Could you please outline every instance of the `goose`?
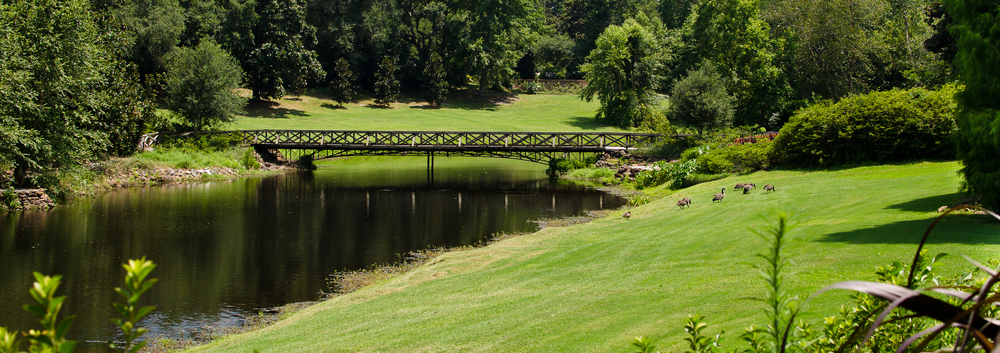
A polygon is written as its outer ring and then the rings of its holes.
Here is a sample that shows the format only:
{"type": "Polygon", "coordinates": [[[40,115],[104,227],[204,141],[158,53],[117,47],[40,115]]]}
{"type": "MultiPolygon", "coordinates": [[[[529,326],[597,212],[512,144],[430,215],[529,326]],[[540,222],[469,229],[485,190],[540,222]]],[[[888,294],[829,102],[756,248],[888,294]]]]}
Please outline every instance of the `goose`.
{"type": "Polygon", "coordinates": [[[743,189],[744,188],[746,184],[744,183],[738,183],[734,186],[733,190],[743,189]]]}
{"type": "Polygon", "coordinates": [[[682,198],[682,200],[686,202],[689,207],[692,203],[692,200],[690,198],[686,197],[682,198]]]}
{"type": "Polygon", "coordinates": [[[623,217],[627,219],[631,217],[631,215],[630,211],[626,211],[623,215],[623,217]]]}
{"type": "Polygon", "coordinates": [[[748,194],[749,192],[752,188],[750,185],[745,185],[743,190],[743,194],[748,194]]]}
{"type": "Polygon", "coordinates": [[[713,202],[718,201],[722,201],[722,200],[725,196],[725,188],[723,187],[720,193],[715,194],[713,197],[713,202]]]}
{"type": "Polygon", "coordinates": [[[765,192],[770,191],[776,191],[774,186],[770,184],[769,184],[764,187],[765,192]]]}
{"type": "Polygon", "coordinates": [[[690,207],[690,199],[686,198],[683,198],[677,202],[677,206],[681,208],[686,207],[684,206],[690,207]]]}

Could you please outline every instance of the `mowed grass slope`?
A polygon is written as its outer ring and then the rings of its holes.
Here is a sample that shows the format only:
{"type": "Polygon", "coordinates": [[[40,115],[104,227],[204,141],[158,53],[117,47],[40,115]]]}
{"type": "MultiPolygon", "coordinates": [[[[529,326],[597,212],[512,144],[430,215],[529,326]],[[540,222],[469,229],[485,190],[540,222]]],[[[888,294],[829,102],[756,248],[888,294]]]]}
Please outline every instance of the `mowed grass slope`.
{"type": "MultiPolygon", "coordinates": [[[[922,233],[936,215],[937,207],[958,200],[958,162],[928,162],[912,164],[864,167],[830,171],[771,171],[721,180],[688,188],[633,210],[631,219],[614,216],[567,228],[552,228],[475,250],[447,254],[402,277],[321,303],[261,331],[221,339],[197,350],[208,351],[249,352],[255,349],[265,352],[591,352],[626,351],[634,336],[654,336],[660,351],[682,351],[684,347],[682,325],[689,313],[707,314],[712,335],[725,328],[729,338],[724,342],[728,348],[743,347],[736,335],[747,325],[763,323],[761,303],[742,298],[760,296],[764,287],[749,264],[760,262],[754,255],[762,250],[763,241],[751,231],[773,226],[775,210],[791,211],[799,225],[786,253],[795,261],[792,270],[799,272],[789,284],[804,295],[840,280],[874,280],[874,267],[896,261],[909,262],[922,233]],[[722,203],[711,203],[712,195],[738,182],[755,182],[759,188],[748,195],[729,194],[722,203]],[[693,208],[681,210],[674,206],[677,199],[687,196],[694,200],[693,208]],[[761,188],[768,182],[777,186],[776,193],[764,193],[761,188]]],[[[947,274],[969,267],[957,254],[983,259],[1000,255],[999,227],[974,216],[957,216],[940,223],[929,243],[931,253],[950,252],[942,268],[947,274]]],[[[833,313],[847,298],[843,291],[820,295],[808,308],[807,320],[833,313]]]]}
{"type": "Polygon", "coordinates": [[[581,101],[577,95],[506,95],[489,98],[478,98],[468,92],[455,93],[441,108],[428,108],[425,102],[406,98],[388,108],[373,107],[370,97],[340,107],[322,91],[311,91],[304,96],[291,96],[267,104],[253,103],[248,107],[245,115],[238,117],[229,128],[246,129],[345,130],[413,131],[518,131],[565,132],[588,131],[592,132],[625,131],[621,129],[600,124],[594,118],[598,103],[581,101]]]}

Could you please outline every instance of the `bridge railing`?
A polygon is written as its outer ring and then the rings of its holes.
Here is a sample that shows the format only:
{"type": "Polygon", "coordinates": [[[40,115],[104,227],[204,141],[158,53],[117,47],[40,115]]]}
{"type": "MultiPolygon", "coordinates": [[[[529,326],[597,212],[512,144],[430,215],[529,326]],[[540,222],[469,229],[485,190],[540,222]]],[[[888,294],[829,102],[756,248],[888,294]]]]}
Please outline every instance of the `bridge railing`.
{"type": "Polygon", "coordinates": [[[558,133],[538,132],[435,132],[393,131],[345,131],[323,130],[246,130],[231,133],[239,133],[246,144],[293,148],[308,148],[313,147],[336,148],[384,147],[401,148],[405,147],[418,148],[485,148],[498,149],[539,148],[564,150],[620,148],[633,148],[661,136],[657,134],[642,133],[562,132],[558,133]]]}

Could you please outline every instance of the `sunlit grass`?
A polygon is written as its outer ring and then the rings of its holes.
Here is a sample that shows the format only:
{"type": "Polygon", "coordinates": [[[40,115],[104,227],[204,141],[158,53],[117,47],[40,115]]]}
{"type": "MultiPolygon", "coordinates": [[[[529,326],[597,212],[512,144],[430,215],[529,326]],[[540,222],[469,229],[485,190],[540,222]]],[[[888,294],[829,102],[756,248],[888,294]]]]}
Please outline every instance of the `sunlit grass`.
{"type": "MultiPolygon", "coordinates": [[[[873,280],[875,266],[911,259],[917,242],[940,206],[959,201],[958,162],[926,163],[863,167],[826,171],[771,171],[727,178],[681,190],[631,210],[632,218],[624,219],[618,213],[586,224],[545,230],[478,249],[446,254],[400,277],[321,303],[266,329],[225,339],[200,349],[210,351],[434,351],[604,352],[625,350],[636,335],[653,336],[660,351],[682,351],[683,319],[694,312],[707,315],[711,335],[723,329],[730,334],[726,349],[744,347],[734,336],[746,326],[763,323],[761,303],[746,299],[763,294],[764,287],[751,267],[764,243],[752,232],[772,224],[776,210],[789,210],[798,226],[785,252],[792,258],[794,275],[787,286],[804,296],[824,286],[844,280],[873,280]],[[729,193],[721,203],[711,203],[712,195],[738,182],[755,182],[759,188],[747,195],[729,193]],[[679,210],[674,204],[681,197],[693,198],[693,207],[679,210]],[[764,184],[776,184],[777,192],[763,193],[764,184]]],[[[942,273],[954,273],[969,266],[958,254],[986,260],[1000,253],[999,227],[972,216],[957,216],[939,223],[929,243],[929,251],[954,254],[943,262],[942,273]]],[[[818,297],[806,309],[805,319],[815,322],[847,301],[847,293],[833,292],[818,297]]]]}
{"type": "Polygon", "coordinates": [[[626,131],[599,123],[594,118],[598,103],[581,101],[577,95],[499,95],[488,98],[480,98],[468,91],[454,93],[441,109],[428,108],[425,102],[405,96],[389,108],[373,107],[368,96],[340,107],[322,91],[310,91],[303,96],[290,96],[266,104],[253,103],[249,106],[245,115],[239,117],[227,128],[250,129],[304,129],[327,130],[436,131],[532,131],[555,132],[586,131],[626,131]]]}
{"type": "Polygon", "coordinates": [[[240,163],[240,159],[243,155],[246,148],[235,148],[219,151],[211,151],[180,148],[158,148],[158,149],[138,154],[132,158],[149,166],[185,169],[199,169],[211,167],[224,167],[236,169],[244,168],[240,163]]]}

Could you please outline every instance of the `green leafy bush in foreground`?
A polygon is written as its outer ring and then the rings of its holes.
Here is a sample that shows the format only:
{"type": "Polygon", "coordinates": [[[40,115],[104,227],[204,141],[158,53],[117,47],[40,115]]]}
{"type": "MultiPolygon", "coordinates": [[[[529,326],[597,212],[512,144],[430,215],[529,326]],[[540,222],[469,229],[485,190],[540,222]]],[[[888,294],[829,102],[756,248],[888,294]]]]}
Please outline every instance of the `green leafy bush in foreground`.
{"type": "Polygon", "coordinates": [[[775,141],[775,157],[782,162],[803,165],[832,165],[861,162],[887,162],[918,158],[954,158],[956,151],[951,135],[957,130],[954,115],[956,104],[953,97],[957,89],[953,84],[936,91],[919,88],[907,90],[894,90],[847,97],[836,103],[823,101],[797,112],[781,130],[775,141]]]}
{"type": "MultiPolygon", "coordinates": [[[[66,339],[66,334],[76,316],[66,317],[60,320],[58,316],[67,297],[55,295],[62,279],[62,275],[46,276],[34,271],[35,282],[29,292],[36,303],[23,306],[25,310],[40,317],[41,330],[30,330],[22,335],[28,339],[29,348],[28,352],[37,353],[69,353],[75,350],[77,342],[66,339]]],[[[113,305],[123,318],[112,320],[123,333],[125,340],[123,345],[110,344],[110,348],[118,350],[123,353],[136,353],[145,346],[145,342],[134,342],[148,331],[136,326],[137,322],[154,310],[153,306],[138,307],[138,303],[142,294],[151,288],[158,280],[146,278],[156,266],[152,261],[143,258],[136,260],[129,260],[127,264],[122,264],[126,271],[126,288],[114,288],[115,292],[124,298],[124,303],[114,303],[113,305]]],[[[10,331],[5,327],[0,327],[0,353],[20,353],[21,342],[16,331],[10,331]]]]}

